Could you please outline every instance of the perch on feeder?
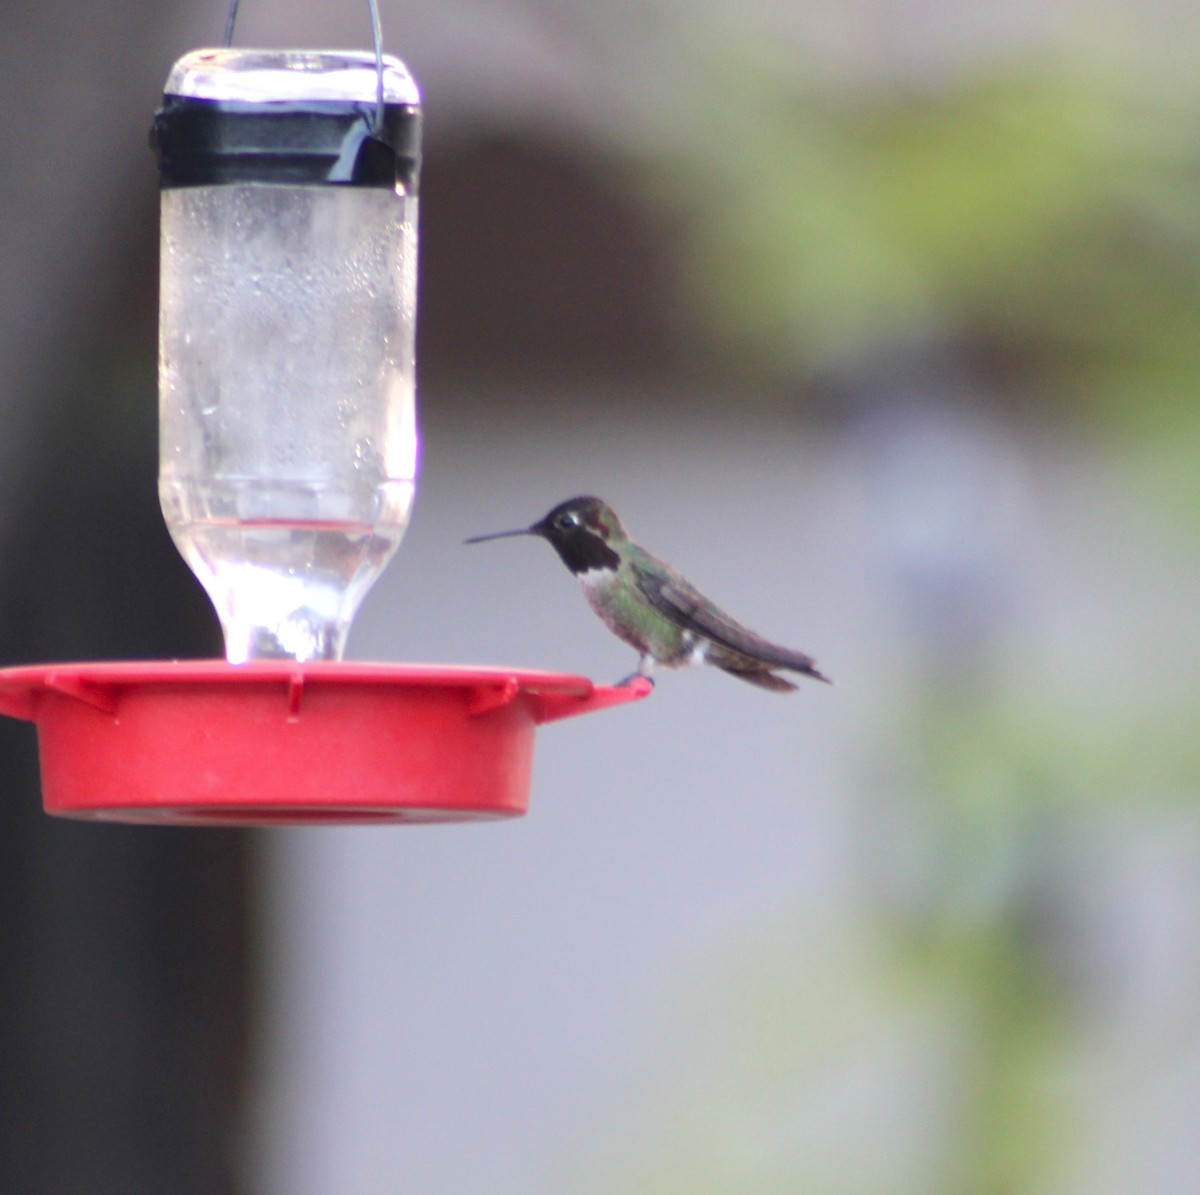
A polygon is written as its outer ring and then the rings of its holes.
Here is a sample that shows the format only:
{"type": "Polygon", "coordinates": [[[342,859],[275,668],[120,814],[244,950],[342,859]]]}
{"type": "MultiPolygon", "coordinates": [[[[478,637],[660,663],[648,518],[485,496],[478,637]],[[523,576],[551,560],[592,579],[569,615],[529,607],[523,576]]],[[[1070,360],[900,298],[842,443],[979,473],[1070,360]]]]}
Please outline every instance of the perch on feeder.
{"type": "Polygon", "coordinates": [[[171,536],[212,600],[224,632],[227,660],[53,665],[0,670],[0,712],[38,725],[44,805],[52,813],[123,820],[234,824],[467,819],[525,812],[536,725],[645,696],[650,686],[605,687],[578,676],[514,669],[342,663],[345,638],[361,600],[399,545],[412,509],[418,462],[414,359],[420,106],[417,89],[402,62],[384,55],[374,3],[375,53],[198,49],[174,64],[152,134],[162,185],[160,341],[160,501],[171,536]]]}

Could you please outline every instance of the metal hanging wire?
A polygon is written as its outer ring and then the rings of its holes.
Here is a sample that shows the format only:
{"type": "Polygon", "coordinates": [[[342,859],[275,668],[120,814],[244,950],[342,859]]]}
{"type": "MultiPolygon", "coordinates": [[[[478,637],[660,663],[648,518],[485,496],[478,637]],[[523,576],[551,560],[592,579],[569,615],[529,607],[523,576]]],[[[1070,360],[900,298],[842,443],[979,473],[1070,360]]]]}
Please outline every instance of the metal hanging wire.
{"type": "MultiPolygon", "coordinates": [[[[372,28],[376,74],[376,102],[373,132],[377,133],[383,128],[384,100],[383,39],[381,22],[377,0],[368,0],[368,4],[372,28]]],[[[239,7],[240,0],[231,0],[225,26],[223,44],[227,49],[231,46],[239,7]]]]}

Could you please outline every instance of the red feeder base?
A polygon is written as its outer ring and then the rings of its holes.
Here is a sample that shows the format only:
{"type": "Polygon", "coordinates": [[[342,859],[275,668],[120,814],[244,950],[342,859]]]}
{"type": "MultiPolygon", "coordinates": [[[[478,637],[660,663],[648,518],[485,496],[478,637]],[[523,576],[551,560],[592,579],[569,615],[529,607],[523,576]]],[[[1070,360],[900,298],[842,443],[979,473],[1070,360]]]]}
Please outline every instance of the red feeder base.
{"type": "Polygon", "coordinates": [[[335,663],[258,662],[237,666],[208,661],[67,664],[0,669],[0,713],[35,722],[38,729],[44,807],[51,815],[139,822],[231,825],[450,821],[521,815],[527,810],[535,728],[538,724],[642,698],[651,691],[647,681],[619,687],[595,685],[584,677],[537,671],[470,667],[335,663]]]}

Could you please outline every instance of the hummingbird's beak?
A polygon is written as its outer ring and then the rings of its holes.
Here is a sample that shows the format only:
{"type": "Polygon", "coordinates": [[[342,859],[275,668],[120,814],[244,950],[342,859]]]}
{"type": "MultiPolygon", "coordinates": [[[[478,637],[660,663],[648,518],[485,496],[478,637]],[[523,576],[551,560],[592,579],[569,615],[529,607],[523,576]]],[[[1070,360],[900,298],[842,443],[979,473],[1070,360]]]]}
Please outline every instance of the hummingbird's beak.
{"type": "Polygon", "coordinates": [[[468,538],[464,540],[464,544],[472,544],[501,538],[537,534],[532,527],[485,534],[468,538]]]}

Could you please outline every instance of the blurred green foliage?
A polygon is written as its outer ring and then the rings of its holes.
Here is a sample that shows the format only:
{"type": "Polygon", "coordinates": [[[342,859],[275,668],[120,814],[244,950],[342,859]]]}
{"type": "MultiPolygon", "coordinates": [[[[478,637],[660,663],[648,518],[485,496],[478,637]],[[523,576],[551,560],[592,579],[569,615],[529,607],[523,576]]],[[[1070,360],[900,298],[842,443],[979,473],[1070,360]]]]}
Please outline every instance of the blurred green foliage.
{"type": "MultiPolygon", "coordinates": [[[[646,1138],[606,1180],[604,1191],[704,1195],[1005,1195],[1073,1189],[1094,1092],[1085,1091],[1088,992],[1057,952],[1055,889],[1069,868],[1059,847],[1107,806],[1192,801],[1200,775],[1197,688],[1189,668],[1131,685],[1114,669],[1137,648],[1096,642],[1097,672],[1070,676],[1003,667],[1021,627],[1009,627],[986,647],[987,664],[969,684],[932,665],[906,678],[907,699],[875,743],[894,787],[864,782],[864,803],[889,802],[879,859],[915,852],[917,879],[899,880],[867,862],[858,912],[820,933],[787,929],[745,943],[679,1001],[700,1026],[678,1083],[650,1099],[646,1138]]],[[[1126,478],[1196,527],[1200,513],[1200,88],[1055,53],[920,82],[811,82],[777,51],[725,46],[702,55],[688,117],[675,140],[677,156],[654,164],[654,185],[688,218],[690,287],[719,339],[759,376],[794,383],[825,374],[847,380],[906,345],[947,345],[976,370],[982,389],[1023,412],[1086,426],[1129,468],[1126,478]]],[[[1129,637],[1166,657],[1177,648],[1168,628],[1132,624],[1129,637]]],[[[1093,1136],[1083,1149],[1102,1157],[1105,1143],[1093,1136]]]]}
{"type": "Polygon", "coordinates": [[[910,926],[875,918],[824,925],[818,920],[747,934],[715,969],[697,968],[677,1004],[689,1011],[681,1031],[687,1055],[674,1081],[648,1094],[638,1111],[641,1128],[603,1168],[592,1189],[612,1195],[986,1195],[1037,1190],[1063,1164],[1073,1115],[1047,1078],[1066,1063],[1060,992],[1006,928],[986,934],[954,932],[913,934],[910,926]]]}
{"type": "MultiPolygon", "coordinates": [[[[1059,51],[921,83],[830,86],[807,83],[797,62],[742,46],[701,57],[689,115],[675,141],[679,155],[657,165],[657,185],[689,216],[691,289],[720,338],[752,369],[775,376],[853,375],[856,360],[912,341],[950,344],[984,362],[1027,408],[1088,413],[1119,435],[1200,446],[1200,336],[1196,335],[1200,284],[1200,92],[1166,74],[1156,78],[1076,60],[1059,51]]],[[[1155,459],[1156,485],[1168,500],[1200,517],[1199,487],[1186,485],[1185,459],[1155,459]]]]}

